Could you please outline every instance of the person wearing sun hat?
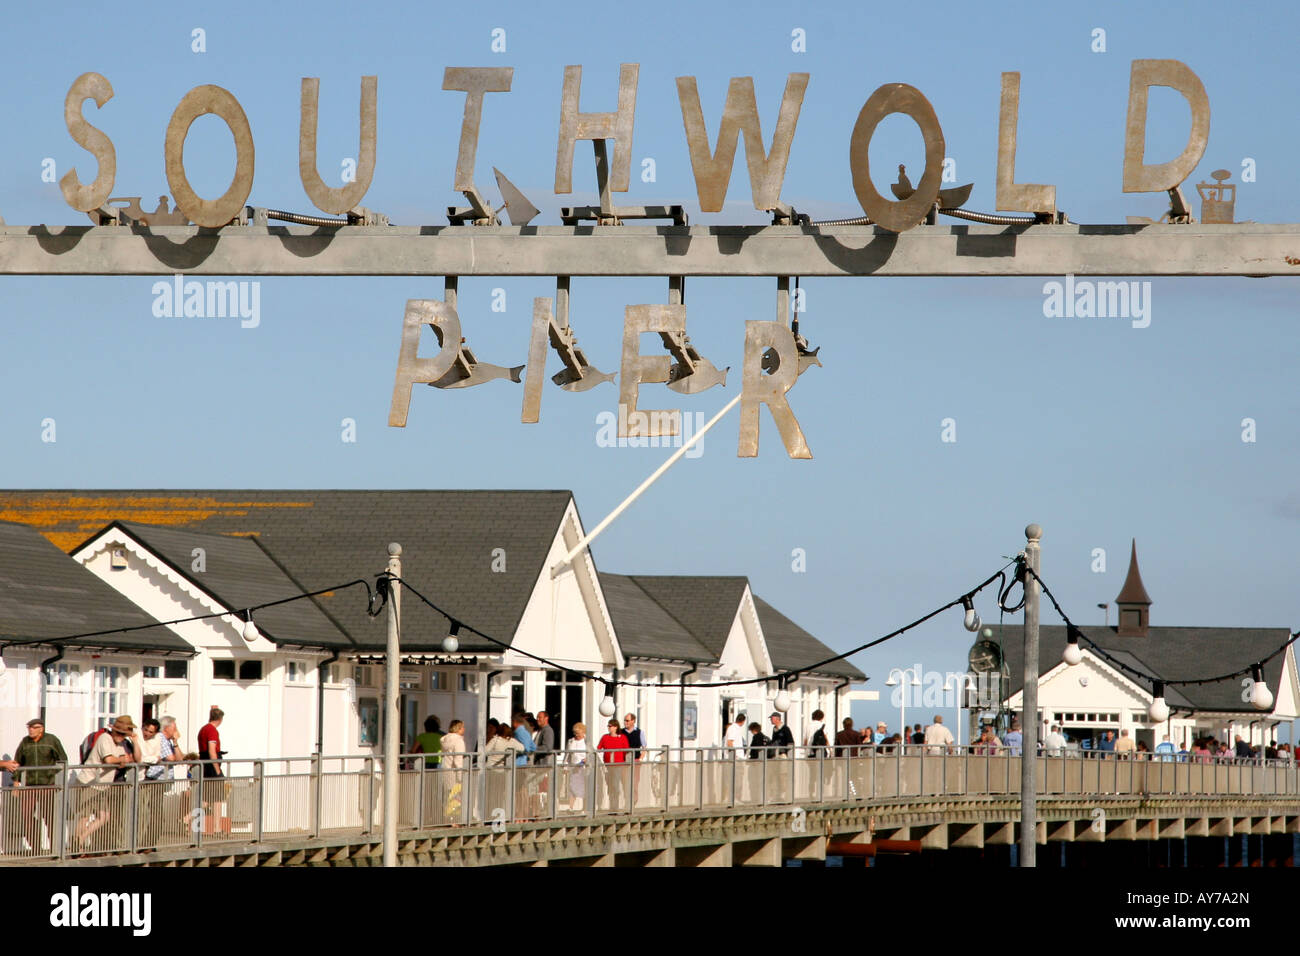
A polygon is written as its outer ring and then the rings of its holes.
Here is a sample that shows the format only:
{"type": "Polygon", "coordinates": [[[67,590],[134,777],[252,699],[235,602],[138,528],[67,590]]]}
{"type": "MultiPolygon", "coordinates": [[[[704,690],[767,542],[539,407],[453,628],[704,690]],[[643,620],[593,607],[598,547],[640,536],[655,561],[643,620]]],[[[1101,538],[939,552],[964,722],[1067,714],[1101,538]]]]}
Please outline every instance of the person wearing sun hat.
{"type": "Polygon", "coordinates": [[[109,785],[115,782],[124,782],[127,778],[127,767],[136,761],[135,755],[139,748],[139,740],[136,726],[130,715],[120,715],[97,739],[84,767],[78,773],[79,780],[85,787],[81,800],[81,818],[78,822],[75,833],[81,852],[120,849],[124,832],[122,828],[126,821],[122,813],[113,813],[110,808],[109,785]],[[90,838],[107,824],[111,819],[116,822],[106,839],[92,843],[90,838]]]}

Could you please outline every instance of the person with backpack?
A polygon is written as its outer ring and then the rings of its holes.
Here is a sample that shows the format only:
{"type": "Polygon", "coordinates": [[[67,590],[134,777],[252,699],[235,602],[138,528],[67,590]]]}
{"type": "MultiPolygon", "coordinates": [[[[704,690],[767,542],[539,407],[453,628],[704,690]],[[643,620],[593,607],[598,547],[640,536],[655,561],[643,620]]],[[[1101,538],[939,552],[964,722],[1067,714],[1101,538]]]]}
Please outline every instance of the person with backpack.
{"type": "Polygon", "coordinates": [[[815,758],[821,755],[830,744],[825,727],[825,715],[821,709],[816,709],[811,716],[811,722],[803,744],[809,748],[808,756],[815,758]]]}

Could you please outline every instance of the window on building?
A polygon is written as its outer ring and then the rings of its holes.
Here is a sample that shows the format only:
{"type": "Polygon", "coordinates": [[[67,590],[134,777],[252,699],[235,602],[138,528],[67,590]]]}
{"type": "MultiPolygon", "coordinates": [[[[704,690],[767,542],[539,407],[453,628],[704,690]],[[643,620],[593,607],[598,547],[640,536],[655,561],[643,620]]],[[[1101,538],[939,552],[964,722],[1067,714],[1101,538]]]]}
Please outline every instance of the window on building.
{"type": "Polygon", "coordinates": [[[80,681],[80,664],[71,664],[64,662],[51,667],[46,672],[48,685],[60,687],[77,687],[80,681]]]}
{"type": "Polygon", "coordinates": [[[430,689],[436,691],[445,691],[450,689],[450,675],[447,671],[436,669],[431,673],[431,680],[430,689]]]}
{"type": "Polygon", "coordinates": [[[184,660],[169,660],[164,662],[163,669],[163,676],[167,679],[186,679],[188,676],[188,661],[184,660]]]}
{"type": "Polygon", "coordinates": [[[157,665],[146,665],[142,667],[142,676],[146,679],[158,679],[161,674],[161,668],[157,665]]]}
{"type": "Polygon", "coordinates": [[[476,675],[462,672],[458,676],[458,688],[460,692],[473,693],[477,693],[477,682],[476,675]]]}
{"type": "Polygon", "coordinates": [[[121,666],[105,665],[94,668],[97,726],[104,726],[112,722],[118,716],[129,712],[127,697],[127,686],[129,675],[129,668],[121,666]]]}
{"type": "Polygon", "coordinates": [[[379,681],[380,669],[369,665],[355,666],[353,669],[353,680],[357,687],[376,687],[380,686],[379,681]]]}
{"type": "Polygon", "coordinates": [[[524,704],[524,681],[522,671],[511,677],[511,710],[512,714],[525,709],[524,704]]]}
{"type": "Polygon", "coordinates": [[[256,681],[262,679],[263,671],[263,662],[260,660],[244,660],[239,663],[239,679],[247,681],[256,681]]]}
{"type": "Polygon", "coordinates": [[[232,660],[212,660],[213,679],[227,679],[231,680],[235,679],[235,662],[232,660]]]}
{"type": "Polygon", "coordinates": [[[286,681],[292,683],[307,683],[310,679],[310,670],[309,666],[306,662],[297,660],[291,660],[286,663],[285,674],[286,681]]]}

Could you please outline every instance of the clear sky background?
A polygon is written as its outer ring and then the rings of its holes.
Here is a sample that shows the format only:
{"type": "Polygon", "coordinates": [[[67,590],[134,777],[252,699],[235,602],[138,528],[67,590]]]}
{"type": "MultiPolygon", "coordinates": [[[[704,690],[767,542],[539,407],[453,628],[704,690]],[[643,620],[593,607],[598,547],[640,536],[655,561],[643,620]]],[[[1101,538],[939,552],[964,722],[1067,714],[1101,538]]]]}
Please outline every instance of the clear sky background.
{"type": "MultiPolygon", "coordinates": [[[[558,224],[558,207],[593,199],[591,147],[577,146],[572,196],[552,194],[563,66],[583,65],[582,109],[614,110],[619,62],[641,63],[631,189],[618,203],[685,203],[693,224],[759,223],[739,152],[724,212],[700,214],[673,81],[695,75],[713,140],[730,76],[752,75],[769,142],[787,73],[811,73],[782,197],[815,217],[857,216],[847,146],[861,104],[882,83],[911,82],[934,104],[960,183],[975,183],[968,208],[993,210],[1001,70],[1023,73],[1017,180],[1057,184],[1058,205],[1077,223],[1114,223],[1164,212],[1164,196],[1120,191],[1130,61],[1139,58],[1180,58],[1203,79],[1212,108],[1209,150],[1184,189],[1199,214],[1194,184],[1255,159],[1258,181],[1238,186],[1237,220],[1300,221],[1297,11],[1292,5],[1150,4],[733,4],[657,2],[620,4],[253,3],[24,6],[9,15],[0,100],[0,213],[9,224],[85,222],[40,175],[45,157],[91,181],[96,163],[67,136],[62,102],[74,78],[92,69],[110,78],[116,97],[86,114],[117,146],[116,196],[142,195],[147,210],[166,189],[162,140],[172,110],[191,87],[212,82],[234,93],[249,117],[257,149],[252,204],[314,213],[297,177],[299,87],[302,76],[321,77],[320,171],[331,185],[356,149],[359,77],[379,75],[378,171],[364,203],[402,225],[445,224],[445,206],[464,201],[451,189],[464,95],[440,90],[444,66],[514,66],[513,91],[487,96],[475,177],[494,200],[497,165],[544,211],[534,224],[558,224]],[[638,178],[644,157],[655,159],[656,182],[638,178]],[[192,52],[192,29],[206,30],[206,53],[192,52]],[[1094,28],[1106,30],[1106,53],[1091,52],[1094,28]],[[793,29],[806,31],[806,53],[791,51],[793,29]],[[506,30],[506,53],[491,52],[496,27],[506,30]]],[[[816,458],[790,462],[765,411],[760,458],[736,458],[737,414],[706,436],[702,458],[682,461],[593,546],[600,568],[628,573],[747,574],[757,592],[836,649],[850,649],[961,594],[1018,551],[1028,521],[1043,525],[1043,575],[1079,623],[1098,623],[1124,580],[1130,539],[1136,537],[1155,625],[1300,626],[1297,578],[1299,399],[1295,382],[1297,279],[1154,279],[1150,328],[1134,329],[1127,320],[1044,318],[1042,279],[808,279],[803,329],[824,358],[789,395],[816,458]],[[941,442],[942,419],[955,418],[957,442],[941,442]],[[1257,442],[1243,443],[1241,420],[1256,419],[1257,442]],[[1093,548],[1106,549],[1106,572],[1093,572],[1093,548]],[[794,548],[806,553],[806,573],[791,570],[794,548]]],[[[618,405],[614,385],[573,396],[547,385],[539,425],[520,425],[521,386],[500,382],[453,392],[416,387],[406,430],[386,427],[405,300],[443,294],[436,279],[262,279],[260,327],[244,330],[237,319],[154,318],[151,278],[0,279],[0,485],[13,488],[572,488],[588,528],[615,507],[669,452],[597,447],[597,415],[618,405]],[[57,420],[57,442],[41,442],[42,419],[57,420]],[[342,442],[342,419],[356,419],[357,441],[342,442]]],[[[738,389],[745,320],[773,315],[773,279],[693,279],[687,284],[688,330],[702,354],[734,369],[728,386],[691,397],[643,386],[641,406],[714,414],[738,389]]],[[[508,366],[526,362],[532,296],[554,294],[549,279],[462,279],[460,309],[466,337],[481,360],[508,366]],[[506,289],[506,313],[489,308],[496,287],[506,289]]],[[[619,364],[624,306],[666,301],[666,281],[574,279],[572,321],[590,361],[607,372],[619,364]]],[[[855,660],[879,689],[892,666],[960,671],[971,639],[957,611],[855,660]]],[[[187,173],[200,196],[216,197],[231,180],[234,144],[220,120],[197,121],[186,146],[187,173]]],[[[915,125],[897,115],[882,123],[870,154],[882,193],[900,161],[918,178],[924,151],[915,125]]],[[[1173,90],[1152,92],[1147,160],[1171,159],[1185,144],[1190,110],[1173,90]]],[[[886,697],[857,718],[897,716],[886,697]]],[[[1215,672],[1249,662],[1206,661],[1215,672]]]]}

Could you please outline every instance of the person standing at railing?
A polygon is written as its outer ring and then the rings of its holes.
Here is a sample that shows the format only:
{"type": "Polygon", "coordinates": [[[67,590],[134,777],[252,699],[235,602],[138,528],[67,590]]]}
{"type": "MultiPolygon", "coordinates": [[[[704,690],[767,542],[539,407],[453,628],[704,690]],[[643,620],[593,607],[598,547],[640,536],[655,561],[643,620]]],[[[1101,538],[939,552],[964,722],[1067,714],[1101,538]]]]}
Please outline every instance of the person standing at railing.
{"type": "Polygon", "coordinates": [[[565,771],[568,783],[567,790],[570,796],[570,809],[576,812],[581,812],[585,806],[586,782],[586,768],[588,761],[589,743],[586,738],[586,725],[578,721],[572,728],[573,736],[568,742],[565,755],[565,771]]]}
{"type": "Polygon", "coordinates": [[[165,715],[158,720],[149,719],[142,723],[141,762],[149,765],[144,773],[145,782],[142,786],[146,811],[143,817],[150,829],[142,841],[146,845],[155,843],[164,830],[169,835],[177,831],[184,814],[180,810],[181,794],[172,792],[174,788],[162,782],[173,780],[173,769],[170,764],[183,759],[179,744],[179,729],[173,717],[165,715]]]}
{"type": "Polygon", "coordinates": [[[836,755],[842,757],[855,757],[858,753],[858,749],[862,742],[862,734],[855,730],[852,719],[846,716],[842,722],[843,729],[838,732],[835,737],[836,755]]]}
{"type": "Polygon", "coordinates": [[[999,753],[1002,743],[994,732],[992,725],[984,724],[982,730],[981,736],[976,742],[973,748],[973,752],[978,755],[993,755],[999,753]]]}
{"type": "Polygon", "coordinates": [[[1023,748],[1023,735],[1018,721],[1013,720],[1010,729],[1004,736],[1002,742],[1010,756],[1020,756],[1023,748]]]}
{"type": "Polygon", "coordinates": [[[1133,759],[1136,751],[1136,746],[1134,741],[1129,734],[1129,730],[1126,728],[1121,730],[1121,735],[1119,740],[1114,743],[1113,750],[1117,758],[1122,759],[1133,759]]]}
{"type": "Polygon", "coordinates": [[[941,755],[951,750],[954,740],[952,733],[942,724],[942,715],[935,715],[934,721],[925,731],[923,740],[927,748],[927,752],[932,755],[941,755]]]}
{"type": "Polygon", "coordinates": [[[210,709],[209,722],[202,727],[198,734],[199,753],[202,764],[201,800],[204,813],[210,815],[202,820],[206,832],[219,832],[225,827],[221,821],[225,818],[225,781],[220,761],[225,752],[220,749],[219,728],[224,718],[224,711],[214,706],[210,709]]]}
{"type": "Polygon", "coordinates": [[[441,765],[442,770],[437,776],[441,785],[441,791],[445,796],[442,801],[446,824],[459,825],[463,798],[466,744],[463,736],[464,722],[455,718],[449,725],[447,733],[440,736],[441,765]]]}
{"type": "Polygon", "coordinates": [[[726,756],[730,757],[734,755],[735,759],[745,759],[745,750],[746,714],[742,712],[736,715],[735,721],[728,726],[724,739],[724,746],[727,752],[726,756]]]}
{"type": "Polygon", "coordinates": [[[1236,735],[1234,739],[1234,756],[1238,759],[1249,759],[1253,757],[1253,749],[1249,743],[1245,741],[1241,735],[1236,735]]]}
{"type": "Polygon", "coordinates": [[[766,795],[763,791],[764,762],[768,755],[768,748],[771,742],[770,738],[763,733],[761,724],[753,721],[749,726],[750,736],[748,758],[750,762],[748,766],[749,792],[751,801],[756,804],[765,803],[766,795]]]}
{"type": "Polygon", "coordinates": [[[1170,735],[1164,735],[1160,744],[1156,745],[1155,752],[1158,756],[1158,760],[1162,762],[1172,762],[1174,759],[1175,749],[1170,739],[1170,735]]]}
{"type": "Polygon", "coordinates": [[[628,760],[628,739],[620,729],[616,719],[610,718],[607,727],[607,732],[599,741],[597,749],[602,752],[602,771],[604,775],[608,807],[609,811],[618,811],[622,801],[623,779],[626,772],[623,766],[628,760]]]}
{"type": "Polygon", "coordinates": [[[773,767],[769,767],[769,773],[775,773],[775,799],[781,803],[789,799],[790,767],[789,758],[792,756],[795,744],[794,738],[788,724],[784,723],[781,712],[774,711],[770,716],[773,731],[771,737],[772,757],[776,759],[773,767]]]}
{"type": "Polygon", "coordinates": [[[425,769],[430,770],[437,769],[441,760],[437,755],[441,752],[443,735],[441,731],[439,718],[433,714],[425,718],[423,726],[425,730],[417,736],[413,753],[425,753],[425,769]]]}
{"type": "Polygon", "coordinates": [[[1063,752],[1067,742],[1063,734],[1059,725],[1054,724],[1050,726],[1050,731],[1044,741],[1044,749],[1049,756],[1060,756],[1063,752]]]}
{"type": "Polygon", "coordinates": [[[4,834],[4,853],[9,854],[22,853],[24,840],[31,853],[40,853],[42,832],[48,832],[52,848],[55,836],[54,823],[57,815],[54,786],[58,783],[59,769],[40,769],[21,771],[24,767],[51,767],[69,762],[59,737],[45,732],[43,720],[35,718],[27,723],[27,734],[16,747],[13,760],[0,761],[0,767],[14,774],[15,800],[8,806],[11,812],[6,814],[4,834]]]}
{"type": "Polygon", "coordinates": [[[123,814],[120,807],[112,809],[112,784],[121,777],[125,777],[127,767],[135,761],[134,749],[130,747],[130,741],[139,740],[134,723],[129,714],[117,717],[106,733],[99,735],[84,767],[78,773],[78,780],[83,786],[79,801],[79,814],[74,836],[80,853],[91,851],[90,838],[112,820],[116,822],[109,841],[112,845],[103,849],[121,849],[123,814]]]}

